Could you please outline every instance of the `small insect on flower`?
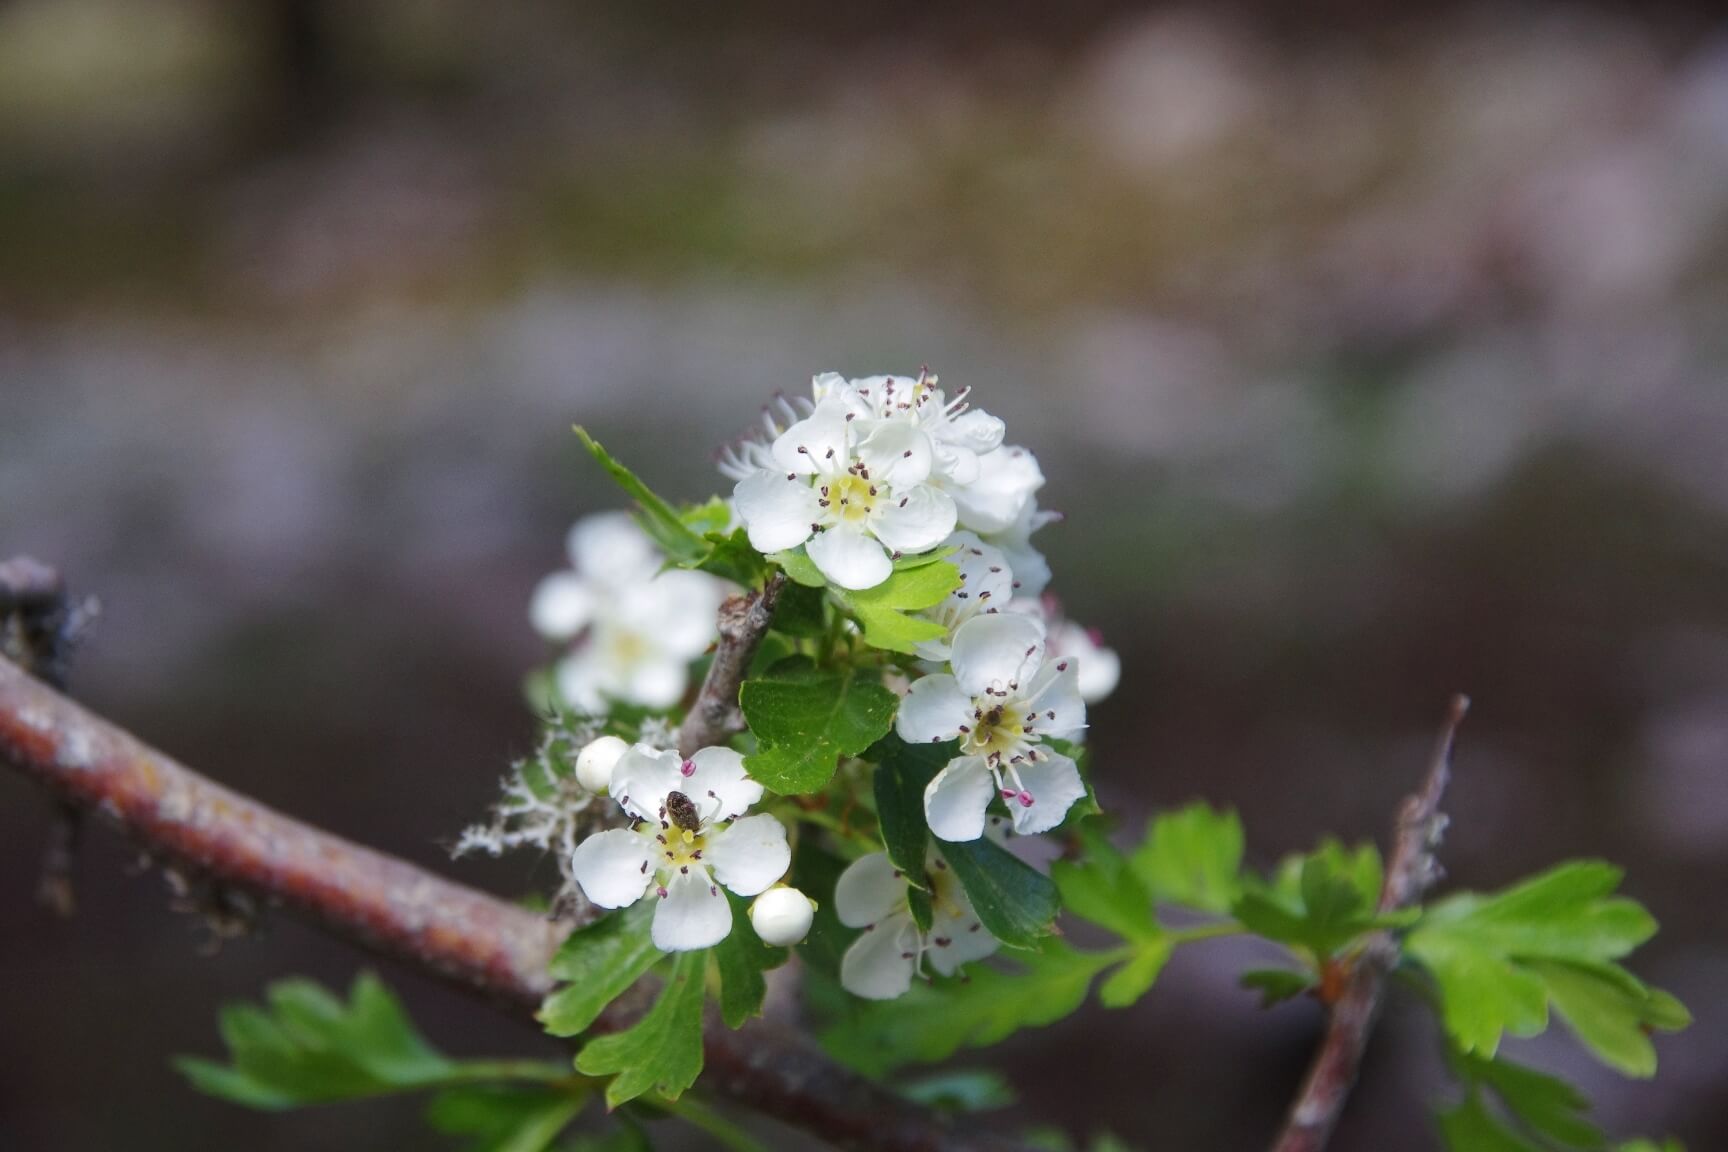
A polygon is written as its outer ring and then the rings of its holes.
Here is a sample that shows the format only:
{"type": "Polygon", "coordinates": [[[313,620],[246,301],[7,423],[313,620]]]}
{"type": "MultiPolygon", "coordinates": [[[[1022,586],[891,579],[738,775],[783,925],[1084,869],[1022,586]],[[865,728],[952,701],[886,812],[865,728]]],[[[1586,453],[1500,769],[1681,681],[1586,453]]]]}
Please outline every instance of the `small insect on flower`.
{"type": "Polygon", "coordinates": [[[768,814],[743,815],[763,794],[763,786],[747,777],[739,752],[723,747],[704,748],[688,758],[637,743],[619,758],[610,778],[610,793],[633,820],[631,828],[605,830],[580,842],[571,855],[571,872],[589,899],[601,907],[620,908],[650,897],[658,900],[650,930],[654,944],[664,951],[695,950],[712,946],[726,937],[732,928],[731,908],[720,887],[746,897],[762,893],[778,881],[791,863],[785,826],[768,814]]]}

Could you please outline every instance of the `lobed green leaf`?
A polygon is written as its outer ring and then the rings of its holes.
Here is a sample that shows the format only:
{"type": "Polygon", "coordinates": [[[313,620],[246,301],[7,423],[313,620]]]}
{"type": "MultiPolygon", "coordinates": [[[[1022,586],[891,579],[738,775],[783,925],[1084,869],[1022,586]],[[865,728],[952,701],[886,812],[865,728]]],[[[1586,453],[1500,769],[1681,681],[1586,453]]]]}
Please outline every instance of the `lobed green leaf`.
{"type": "Polygon", "coordinates": [[[693,1084],[703,1065],[702,1012],[707,951],[677,952],[669,977],[652,1009],[633,1026],[625,1031],[590,1040],[576,1057],[576,1070],[588,1076],[612,1076],[605,1093],[609,1107],[615,1108],[652,1090],[667,1099],[676,1099],[693,1084]]]}
{"type": "Polygon", "coordinates": [[[807,657],[790,657],[773,667],[766,676],[746,680],[739,695],[746,721],[758,742],[757,751],[746,757],[746,768],[755,780],[783,795],[816,793],[830,781],[841,757],[861,753],[889,732],[899,700],[869,671],[849,666],[834,670],[817,668],[807,657]]]}
{"type": "Polygon", "coordinates": [[[552,960],[549,971],[554,978],[567,982],[548,996],[538,1014],[548,1033],[560,1037],[576,1035],[588,1029],[611,1002],[627,990],[665,955],[650,940],[653,901],[640,901],[627,909],[607,914],[571,933],[552,960]]]}

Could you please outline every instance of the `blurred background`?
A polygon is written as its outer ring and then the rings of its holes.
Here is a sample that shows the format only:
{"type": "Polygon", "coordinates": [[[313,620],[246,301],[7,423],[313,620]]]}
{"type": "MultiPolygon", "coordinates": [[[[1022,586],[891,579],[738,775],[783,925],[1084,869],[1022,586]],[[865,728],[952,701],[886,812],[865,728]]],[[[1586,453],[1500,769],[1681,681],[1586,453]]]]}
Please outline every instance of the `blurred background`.
{"type": "MultiPolygon", "coordinates": [[[[1043,535],[1068,607],[1123,653],[1124,683],[1092,716],[1099,790],[1135,830],[1150,809],[1202,797],[1242,810],[1258,865],[1329,832],[1381,838],[1454,689],[1473,693],[1444,857],[1457,883],[1494,887],[1565,856],[1608,855],[1665,927],[1637,967],[1691,1004],[1698,1025],[1661,1043],[1661,1077],[1631,1084],[1591,1063],[1559,1032],[1516,1053],[1579,1081],[1615,1133],[1675,1133],[1697,1152],[1728,1145],[1728,506],[1728,25],[1705,7],[1656,4],[1375,4],[886,3],[815,10],[781,0],[693,6],[670,3],[0,0],[0,553],[30,552],[63,568],[104,610],[73,671],[77,694],[183,761],[289,811],[503,893],[551,879],[550,865],[448,863],[446,849],[533,737],[519,683],[543,654],[524,607],[573,516],[620,502],[567,431],[584,421],[668,496],[698,499],[723,488],[709,457],[775,389],[800,391],[811,372],[940,371],[1039,453],[1067,522],[1043,535]]],[[[216,1052],[215,1007],[294,971],[345,984],[366,959],[285,918],[207,958],[198,920],[169,912],[161,879],[105,831],[87,837],[78,918],[57,923],[30,899],[52,807],[31,785],[0,773],[0,1149],[436,1148],[408,1101],[263,1118],[189,1093],[167,1066],[171,1052],[216,1052]]],[[[1250,958],[1225,941],[1186,951],[1140,1007],[1021,1036],[999,1052],[1032,1116],[1161,1148],[1255,1149],[1267,1140],[1312,1048],[1320,1013],[1306,1003],[1263,1014],[1232,979],[1250,958]]],[[[1433,1148],[1428,1109],[1445,1088],[1436,1041],[1422,1014],[1393,1007],[1335,1148],[1433,1148]]],[[[435,1041],[464,1055],[559,1050],[439,986],[385,967],[435,1041]]]]}

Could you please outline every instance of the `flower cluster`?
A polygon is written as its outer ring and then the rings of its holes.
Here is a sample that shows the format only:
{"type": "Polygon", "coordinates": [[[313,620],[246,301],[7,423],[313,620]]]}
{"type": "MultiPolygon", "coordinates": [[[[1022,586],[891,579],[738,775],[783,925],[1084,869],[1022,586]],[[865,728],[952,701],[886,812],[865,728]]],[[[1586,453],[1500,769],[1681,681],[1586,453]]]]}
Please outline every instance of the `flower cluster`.
{"type": "MultiPolygon", "coordinates": [[[[843,987],[864,998],[900,996],[919,973],[950,974],[1001,946],[945,855],[988,835],[998,855],[1006,838],[1056,830],[1088,791],[1076,758],[1087,724],[1087,705],[1109,694],[1119,673],[1114,653],[1066,618],[1048,590],[1050,569],[1032,536],[1058,517],[1038,505],[1044,474],[1031,451],[1006,442],[1004,423],[923,371],[916,376],[814,377],[809,395],[776,400],[755,433],[722,450],[719,469],[734,482],[728,513],[693,508],[685,521],[756,557],[758,580],[778,565],[818,593],[822,625],[787,626],[799,664],[779,686],[821,711],[821,693],[867,678],[873,694],[857,711],[881,717],[874,733],[843,749],[822,720],[776,725],[772,709],[753,716],[750,680],[742,696],[748,730],[738,748],[710,746],[683,757],[665,740],[597,737],[576,758],[575,777],[585,795],[609,794],[616,805],[610,823],[568,849],[568,871],[592,904],[608,909],[654,900],[651,941],[663,951],[689,951],[717,946],[735,929],[729,892],[754,899],[749,918],[756,934],[771,946],[796,943],[812,928],[815,903],[783,882],[793,862],[787,823],[803,829],[819,807],[774,796],[764,782],[799,797],[818,779],[846,780],[837,769],[892,729],[906,746],[951,746],[946,762],[924,768],[921,814],[917,790],[907,792],[911,820],[929,827],[921,870],[910,876],[878,847],[884,834],[829,823],[807,825],[846,864],[833,893],[835,919],[858,932],[837,971],[843,987]],[[905,631],[878,647],[852,597],[879,595],[895,606],[903,578],[919,571],[930,594],[908,602],[905,631]],[[785,774],[805,761],[826,761],[814,777],[785,774]]],[[[598,716],[621,704],[671,709],[687,694],[689,665],[713,641],[722,585],[702,572],[701,549],[688,549],[671,571],[639,528],[621,516],[578,523],[569,540],[573,569],[547,578],[535,596],[531,615],[543,634],[576,643],[557,668],[558,691],[571,706],[598,716]]],[[[776,673],[759,662],[771,701],[776,673]]]]}

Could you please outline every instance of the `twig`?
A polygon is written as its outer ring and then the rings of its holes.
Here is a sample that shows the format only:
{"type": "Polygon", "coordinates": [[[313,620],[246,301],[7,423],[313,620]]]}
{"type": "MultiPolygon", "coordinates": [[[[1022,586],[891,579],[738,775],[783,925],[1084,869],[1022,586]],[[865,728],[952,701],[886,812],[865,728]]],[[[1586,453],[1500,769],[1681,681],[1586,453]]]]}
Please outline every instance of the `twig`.
{"type": "MultiPolygon", "coordinates": [[[[27,672],[62,691],[66,689],[70,647],[93,609],[87,606],[72,608],[63,578],[57,570],[26,555],[0,562],[0,655],[14,660],[27,672]]],[[[75,914],[77,847],[82,829],[82,812],[73,805],[59,804],[51,824],[36,895],[38,902],[61,918],[75,914]]]]}
{"type": "MultiPolygon", "coordinates": [[[[1400,947],[1390,932],[1377,932],[1356,958],[1342,991],[1330,1011],[1326,1033],[1271,1152],[1319,1152],[1324,1148],[1353,1088],[1381,1003],[1386,977],[1398,961],[1400,947]]],[[[1421,790],[1405,799],[1398,814],[1392,848],[1378,906],[1382,915],[1415,905],[1439,875],[1435,854],[1446,820],[1439,808],[1449,779],[1456,733],[1469,708],[1469,698],[1458,694],[1452,700],[1421,790]]]]}
{"type": "Polygon", "coordinates": [[[729,598],[722,606],[719,616],[720,639],[699,694],[679,730],[678,748],[686,756],[705,746],[718,744],[745,727],[739,705],[739,689],[771,621],[775,607],[788,578],[778,571],[769,578],[762,589],[729,598]]]}
{"type": "MultiPolygon", "coordinates": [[[[423,968],[515,1010],[535,1008],[550,988],[548,965],[560,932],[538,915],[315,828],[203,778],[0,659],[0,756],[72,804],[101,812],[156,855],[188,864],[201,873],[311,915],[333,933],[423,968]]],[[[969,1124],[963,1129],[838,1067],[803,1042],[760,1021],[741,1033],[711,1028],[706,1039],[708,1086],[740,1102],[847,1148],[882,1152],[999,1152],[1016,1146],[969,1124]]]]}

